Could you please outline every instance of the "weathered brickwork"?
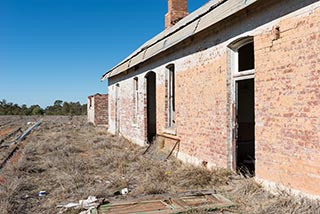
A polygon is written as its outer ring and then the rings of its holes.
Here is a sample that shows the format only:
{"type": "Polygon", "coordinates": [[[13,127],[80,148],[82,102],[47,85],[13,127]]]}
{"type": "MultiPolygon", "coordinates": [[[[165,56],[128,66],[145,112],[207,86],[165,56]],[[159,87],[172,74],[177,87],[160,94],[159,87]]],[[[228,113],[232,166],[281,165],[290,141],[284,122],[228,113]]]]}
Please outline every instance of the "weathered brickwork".
{"type": "Polygon", "coordinates": [[[145,120],[144,111],[145,105],[144,101],[145,97],[145,74],[135,74],[132,78],[128,78],[123,80],[117,81],[117,84],[109,84],[108,90],[109,94],[109,131],[114,134],[118,134],[140,145],[143,145],[145,140],[145,120]],[[134,81],[138,81],[138,95],[139,96],[135,97],[134,81]],[[134,109],[137,101],[137,110],[134,109]],[[134,80],[134,77],[138,80],[134,80]],[[135,115],[136,111],[138,113],[135,115]]]}
{"type": "Polygon", "coordinates": [[[320,188],[320,75],[320,9],[313,12],[283,20],[277,23],[280,31],[280,37],[274,41],[273,31],[266,32],[260,35],[255,36],[256,73],[255,80],[256,86],[255,90],[256,98],[256,176],[313,194],[320,194],[320,188]]]}
{"type": "Polygon", "coordinates": [[[109,132],[121,135],[137,144],[144,145],[147,136],[146,117],[146,75],[151,71],[156,73],[156,121],[158,138],[164,142],[164,146],[171,150],[176,142],[180,142],[175,154],[182,160],[196,164],[234,169],[233,163],[236,159],[234,154],[235,148],[232,143],[232,108],[235,94],[230,45],[234,42],[249,36],[253,38],[255,63],[254,78],[255,120],[255,174],[257,178],[315,195],[320,195],[320,106],[320,3],[316,1],[271,1],[262,1],[261,6],[255,5],[246,11],[236,14],[231,18],[179,44],[123,74],[109,78],[109,132]],[[168,129],[168,73],[167,65],[174,64],[175,70],[175,130],[168,129]],[[138,95],[135,94],[135,77],[138,82],[138,95]]]}
{"type": "Polygon", "coordinates": [[[88,122],[90,122],[94,124],[95,125],[100,126],[98,125],[108,126],[108,94],[96,94],[88,97],[88,101],[87,108],[88,108],[87,112],[88,122]]]}
{"type": "Polygon", "coordinates": [[[165,16],[165,27],[168,28],[172,26],[182,18],[188,15],[188,0],[168,0],[168,12],[165,16]]]}

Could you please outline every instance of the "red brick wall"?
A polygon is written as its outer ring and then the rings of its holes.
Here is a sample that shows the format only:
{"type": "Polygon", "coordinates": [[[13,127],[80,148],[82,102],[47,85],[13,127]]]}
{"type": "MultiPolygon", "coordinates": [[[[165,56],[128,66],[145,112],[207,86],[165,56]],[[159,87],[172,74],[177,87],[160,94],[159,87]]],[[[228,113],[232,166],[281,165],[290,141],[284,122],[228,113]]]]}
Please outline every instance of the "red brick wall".
{"type": "Polygon", "coordinates": [[[256,73],[255,80],[256,114],[256,173],[257,177],[278,183],[313,194],[320,194],[320,72],[320,9],[303,16],[298,16],[282,20],[277,25],[280,31],[280,37],[276,41],[272,29],[256,36],[254,40],[255,45],[256,73]]]}
{"type": "Polygon", "coordinates": [[[188,15],[188,0],[168,0],[168,11],[166,15],[165,16],[165,28],[171,27],[173,25],[182,18],[188,15]]]}
{"type": "MultiPolygon", "coordinates": [[[[180,139],[179,153],[178,157],[186,161],[194,163],[208,162],[209,166],[227,167],[228,160],[230,168],[232,162],[230,116],[231,97],[232,93],[230,83],[230,57],[227,53],[229,44],[242,37],[253,36],[255,53],[255,101],[256,173],[257,177],[277,183],[312,194],[319,195],[320,191],[320,133],[319,129],[320,125],[320,34],[320,7],[304,9],[298,12],[294,10],[282,11],[283,6],[291,7],[287,1],[261,1],[269,6],[263,5],[248,12],[240,13],[235,17],[179,45],[143,64],[135,71],[131,71],[127,74],[109,79],[109,131],[114,133],[116,129],[116,120],[115,99],[116,84],[119,84],[119,98],[118,102],[120,134],[136,143],[142,145],[146,137],[145,99],[146,91],[145,75],[150,71],[154,71],[156,75],[157,87],[157,134],[168,134],[166,128],[166,92],[165,88],[167,65],[174,63],[176,74],[175,90],[176,100],[176,135],[170,135],[180,139]],[[139,107],[136,120],[134,114],[133,81],[134,77],[138,77],[139,87],[139,107]],[[275,34],[273,29],[278,26],[280,31],[279,38],[275,34]],[[281,13],[286,16],[273,17],[281,13]]],[[[166,140],[168,147],[173,148],[174,140],[166,140]]],[[[292,1],[294,6],[306,1],[292,1]]]]}
{"type": "MultiPolygon", "coordinates": [[[[226,56],[224,55],[214,58],[207,56],[203,53],[198,54],[202,55],[200,64],[188,62],[182,66],[176,65],[175,97],[176,101],[176,131],[177,135],[175,137],[180,139],[180,152],[192,157],[197,157],[198,160],[190,162],[198,163],[204,161],[209,162],[210,165],[227,168],[227,107],[227,88],[225,75],[226,71],[226,56]]],[[[167,124],[166,117],[165,81],[158,87],[157,94],[157,102],[158,110],[157,114],[158,128],[159,133],[166,133],[165,128],[167,124]]],[[[173,142],[171,142],[169,147],[173,148],[173,142]]],[[[187,157],[182,159],[189,159],[187,157]]]]}
{"type": "Polygon", "coordinates": [[[108,94],[98,94],[94,96],[95,118],[95,125],[108,125],[108,94]]]}

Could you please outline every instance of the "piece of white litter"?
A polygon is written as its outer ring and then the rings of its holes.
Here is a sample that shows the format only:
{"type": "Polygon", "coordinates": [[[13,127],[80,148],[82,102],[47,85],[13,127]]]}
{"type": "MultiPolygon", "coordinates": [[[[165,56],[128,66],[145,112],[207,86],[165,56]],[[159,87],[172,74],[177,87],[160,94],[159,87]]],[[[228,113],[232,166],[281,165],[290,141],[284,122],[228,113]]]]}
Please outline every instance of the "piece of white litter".
{"type": "Polygon", "coordinates": [[[90,208],[97,205],[98,207],[98,204],[97,203],[93,203],[97,201],[97,198],[94,196],[90,196],[85,200],[81,200],[79,201],[80,207],[81,208],[89,209],[90,208]]]}
{"type": "Polygon", "coordinates": [[[63,206],[63,207],[68,208],[79,207],[79,203],[71,202],[73,203],[68,203],[68,204],[63,206]]]}
{"type": "Polygon", "coordinates": [[[81,209],[79,208],[83,209],[90,210],[97,207],[100,204],[98,203],[94,203],[99,200],[94,196],[89,196],[87,199],[83,200],[79,200],[79,202],[78,203],[74,202],[69,203],[65,205],[60,206],[62,205],[56,206],[59,207],[70,208],[81,209]]]}
{"type": "Polygon", "coordinates": [[[40,191],[38,194],[39,197],[44,197],[46,195],[46,191],[40,191]]]}
{"type": "Polygon", "coordinates": [[[121,190],[121,194],[124,195],[128,193],[129,192],[128,188],[125,188],[121,190]]]}

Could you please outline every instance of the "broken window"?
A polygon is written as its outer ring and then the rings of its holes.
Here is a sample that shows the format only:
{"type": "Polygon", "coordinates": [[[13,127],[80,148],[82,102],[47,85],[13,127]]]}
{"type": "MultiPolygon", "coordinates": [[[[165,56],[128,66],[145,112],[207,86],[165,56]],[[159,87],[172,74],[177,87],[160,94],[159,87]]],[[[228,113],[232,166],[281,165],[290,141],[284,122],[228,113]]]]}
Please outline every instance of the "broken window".
{"type": "Polygon", "coordinates": [[[167,92],[168,97],[167,100],[167,123],[168,127],[174,127],[175,125],[175,69],[173,64],[171,64],[167,66],[168,74],[167,79],[168,83],[167,92]]]}
{"type": "Polygon", "coordinates": [[[92,97],[89,97],[89,106],[91,109],[92,105],[92,97]]]}
{"type": "Polygon", "coordinates": [[[253,42],[251,42],[249,43],[244,45],[238,49],[238,72],[246,71],[254,69],[254,49],[253,42]]]}

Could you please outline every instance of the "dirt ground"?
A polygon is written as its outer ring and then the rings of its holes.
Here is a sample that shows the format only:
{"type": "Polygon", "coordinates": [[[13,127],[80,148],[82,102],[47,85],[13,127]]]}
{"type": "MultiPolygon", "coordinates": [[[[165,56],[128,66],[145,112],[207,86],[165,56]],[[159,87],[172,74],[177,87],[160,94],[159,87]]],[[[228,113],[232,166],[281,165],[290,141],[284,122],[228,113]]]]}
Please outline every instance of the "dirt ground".
{"type": "MultiPolygon", "coordinates": [[[[158,150],[156,144],[144,154],[146,149],[130,143],[124,139],[110,135],[104,127],[95,127],[86,123],[86,118],[81,116],[77,117],[65,116],[46,116],[41,118],[29,117],[0,117],[0,132],[9,127],[6,123],[12,121],[11,127],[26,127],[25,123],[42,119],[42,125],[32,131],[12,159],[6,163],[0,172],[0,213],[6,214],[19,213],[45,214],[52,213],[79,213],[79,210],[59,208],[58,206],[88,198],[88,196],[95,196],[99,198],[104,198],[109,201],[142,200],[178,195],[184,192],[197,191],[209,191],[218,193],[229,199],[234,203],[233,207],[210,211],[212,213],[306,213],[315,214],[320,213],[320,202],[302,198],[296,198],[280,191],[278,195],[273,195],[267,192],[251,178],[247,179],[223,169],[210,170],[203,167],[195,167],[181,162],[172,157],[165,161],[168,154],[158,150]],[[124,188],[129,188],[129,193],[125,195],[115,195],[114,193],[124,188]],[[39,191],[47,191],[43,198],[38,196],[39,191]]],[[[208,213],[209,211],[201,210],[190,210],[186,213],[208,213]]]]}

